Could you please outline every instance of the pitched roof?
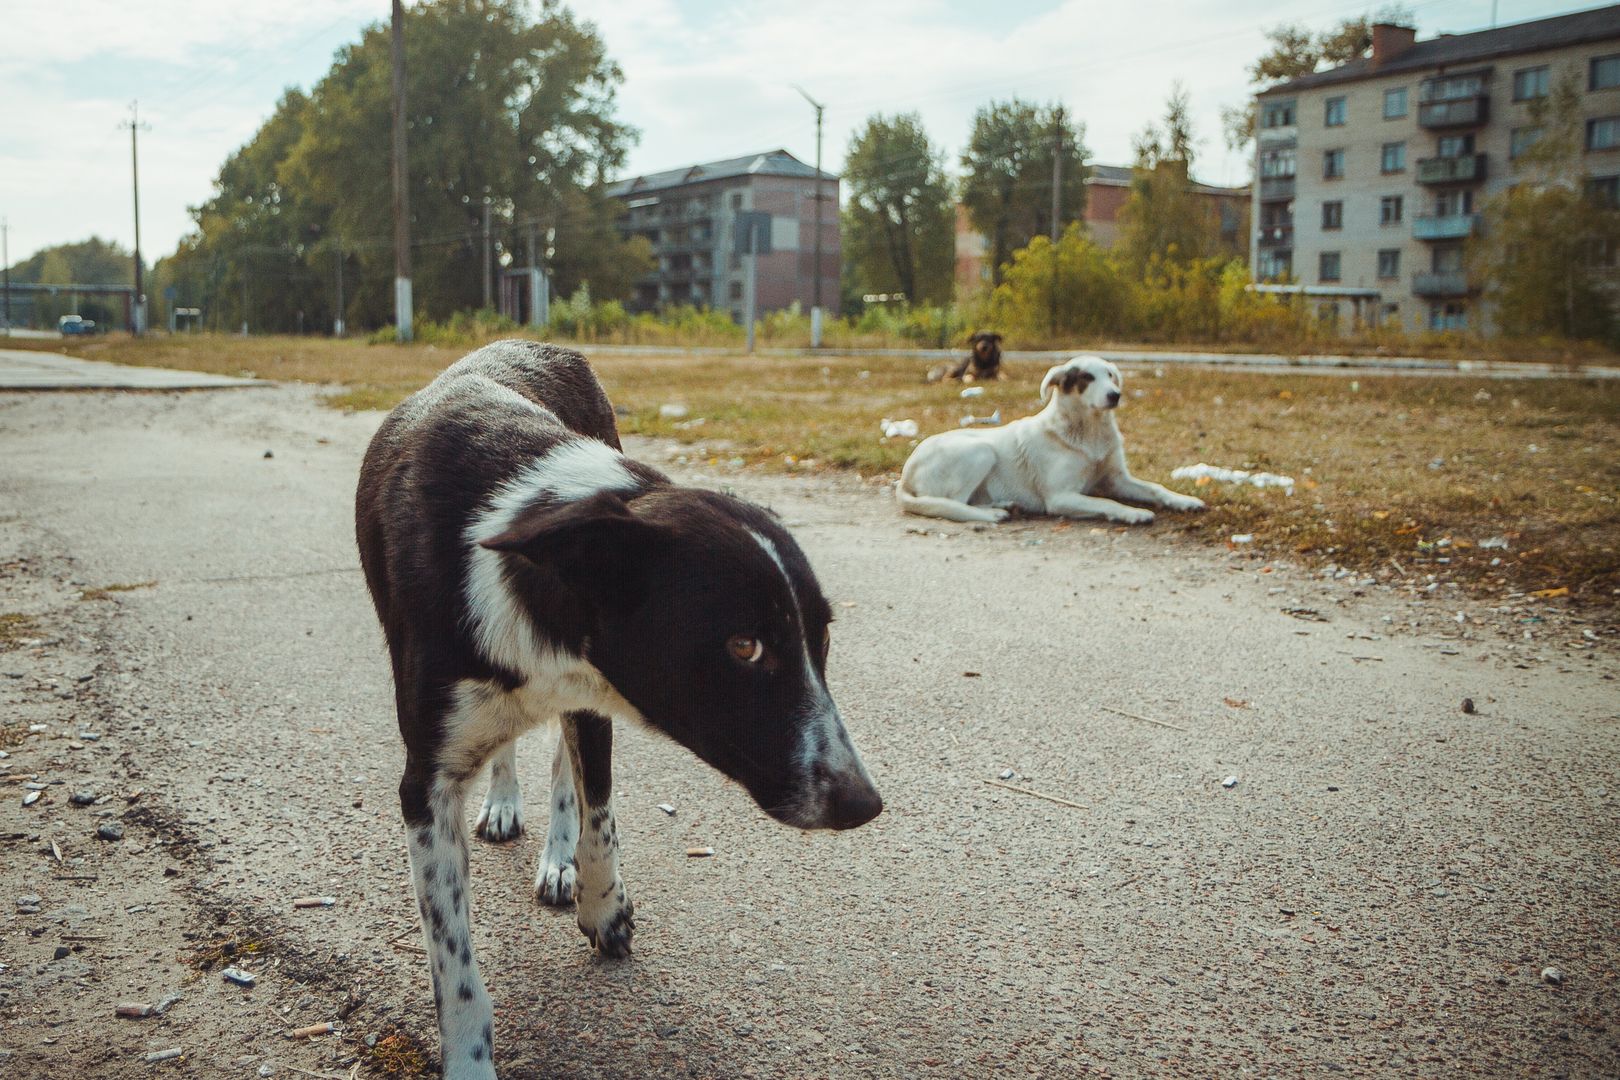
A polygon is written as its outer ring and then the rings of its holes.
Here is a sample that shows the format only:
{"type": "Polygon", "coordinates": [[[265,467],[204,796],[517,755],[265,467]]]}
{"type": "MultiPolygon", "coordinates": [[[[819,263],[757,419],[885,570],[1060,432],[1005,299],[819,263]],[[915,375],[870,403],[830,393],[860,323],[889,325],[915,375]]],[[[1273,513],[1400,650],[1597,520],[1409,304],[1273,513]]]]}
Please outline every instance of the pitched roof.
{"type": "Polygon", "coordinates": [[[1368,56],[1331,69],[1306,75],[1260,91],[1259,96],[1269,96],[1412,71],[1476,63],[1519,54],[1567,47],[1592,42],[1620,39],[1620,4],[1566,15],[1458,35],[1448,35],[1417,42],[1404,51],[1379,63],[1368,56]]]}
{"type": "MultiPolygon", "coordinates": [[[[756,154],[694,165],[622,179],[606,186],[605,193],[612,198],[677,187],[699,182],[755,175],[815,178],[817,169],[800,161],[784,150],[779,149],[756,154]]],[[[834,174],[823,171],[822,178],[836,178],[834,174]]]]}

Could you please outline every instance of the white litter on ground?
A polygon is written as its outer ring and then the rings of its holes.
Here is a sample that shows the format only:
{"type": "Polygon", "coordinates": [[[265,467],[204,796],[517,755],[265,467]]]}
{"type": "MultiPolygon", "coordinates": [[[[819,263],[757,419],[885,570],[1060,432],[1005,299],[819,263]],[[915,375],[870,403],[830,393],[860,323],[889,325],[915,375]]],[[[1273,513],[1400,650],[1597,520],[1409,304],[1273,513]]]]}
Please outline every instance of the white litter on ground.
{"type": "Polygon", "coordinates": [[[969,386],[960,391],[959,397],[964,398],[969,398],[981,396],[985,392],[983,387],[977,386],[969,386]]]}
{"type": "Polygon", "coordinates": [[[998,426],[1001,422],[1001,416],[998,408],[992,415],[980,417],[971,415],[965,415],[960,419],[959,426],[965,427],[972,426],[998,426]]]}
{"type": "Polygon", "coordinates": [[[919,428],[917,422],[911,419],[901,419],[895,420],[884,418],[879,421],[884,438],[899,437],[911,438],[919,435],[919,428]]]}
{"type": "Polygon", "coordinates": [[[1184,466],[1174,469],[1171,474],[1172,479],[1193,479],[1206,478],[1218,482],[1250,485],[1258,488],[1279,487],[1284,489],[1286,494],[1292,495],[1296,481],[1291,477],[1267,472],[1252,472],[1215,466],[1200,462],[1196,465],[1184,466]]]}

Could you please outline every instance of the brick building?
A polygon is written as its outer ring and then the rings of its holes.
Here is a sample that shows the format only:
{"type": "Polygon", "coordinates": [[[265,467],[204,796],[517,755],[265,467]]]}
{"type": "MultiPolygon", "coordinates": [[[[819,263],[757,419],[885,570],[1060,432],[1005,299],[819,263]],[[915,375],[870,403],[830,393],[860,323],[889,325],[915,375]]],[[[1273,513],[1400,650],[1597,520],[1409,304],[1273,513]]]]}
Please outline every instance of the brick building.
{"type": "Polygon", "coordinates": [[[1259,121],[1251,262],[1257,281],[1293,277],[1333,317],[1348,296],[1363,317],[1409,329],[1491,329],[1465,264],[1465,244],[1482,229],[1481,211],[1490,198],[1518,181],[1514,159],[1540,135],[1531,108],[1563,79],[1574,78],[1580,90],[1586,170],[1594,186],[1613,197],[1620,185],[1620,5],[1478,32],[1417,41],[1414,29],[1388,24],[1374,26],[1372,55],[1273,87],[1257,95],[1259,121]]]}
{"type": "MultiPolygon", "coordinates": [[[[759,313],[789,307],[796,300],[807,313],[813,305],[817,172],[782,149],[625,179],[608,186],[607,193],[622,204],[619,228],[625,236],[643,235],[652,245],[658,266],[635,282],[630,311],[655,311],[671,305],[689,304],[728,311],[738,320],[743,319],[745,260],[734,252],[736,214],[745,210],[772,214],[771,253],[757,257],[757,306],[759,313]]],[[[839,178],[823,171],[819,181],[821,197],[821,306],[831,316],[839,313],[839,178]]]]}

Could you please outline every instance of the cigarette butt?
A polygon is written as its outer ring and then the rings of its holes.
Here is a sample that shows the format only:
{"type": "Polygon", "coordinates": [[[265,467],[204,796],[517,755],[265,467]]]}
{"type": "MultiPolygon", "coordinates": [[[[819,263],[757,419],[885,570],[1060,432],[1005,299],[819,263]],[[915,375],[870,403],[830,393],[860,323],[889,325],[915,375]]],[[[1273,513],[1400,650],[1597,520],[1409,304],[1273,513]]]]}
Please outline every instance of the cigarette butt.
{"type": "Polygon", "coordinates": [[[294,1038],[307,1038],[330,1033],[336,1030],[336,1024],[332,1022],[325,1022],[296,1029],[289,1032],[287,1037],[294,1038]]]}
{"type": "Polygon", "coordinates": [[[142,1060],[148,1063],[155,1063],[180,1057],[183,1053],[182,1047],[174,1047],[168,1049],[147,1053],[142,1060]]]}
{"type": "Polygon", "coordinates": [[[143,1018],[152,1015],[154,1010],[151,1004],[139,1002],[123,1002],[116,1005],[115,1014],[120,1017],[143,1018]]]}
{"type": "Polygon", "coordinates": [[[334,907],[337,898],[330,896],[310,896],[294,898],[293,905],[296,908],[334,907]]]}
{"type": "Polygon", "coordinates": [[[686,856],[694,858],[709,857],[715,855],[715,848],[705,846],[703,847],[690,847],[686,849],[686,856]]]}

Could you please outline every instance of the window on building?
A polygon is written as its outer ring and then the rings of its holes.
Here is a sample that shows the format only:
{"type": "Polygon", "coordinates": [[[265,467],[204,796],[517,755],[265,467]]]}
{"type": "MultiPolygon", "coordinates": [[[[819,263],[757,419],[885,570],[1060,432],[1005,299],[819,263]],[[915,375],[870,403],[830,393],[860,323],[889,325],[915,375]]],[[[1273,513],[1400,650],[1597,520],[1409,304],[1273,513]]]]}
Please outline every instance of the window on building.
{"type": "Polygon", "coordinates": [[[1292,273],[1292,252],[1286,248],[1278,250],[1261,250],[1257,269],[1259,280],[1266,281],[1290,277],[1292,273]]]}
{"type": "Polygon", "coordinates": [[[1340,252],[1333,251],[1319,253],[1319,281],[1324,282],[1336,282],[1340,280],[1341,258],[1340,252]]]}
{"type": "Polygon", "coordinates": [[[743,298],[744,284],[739,281],[731,281],[728,287],[728,295],[731,300],[739,300],[743,298]]]}
{"type": "Polygon", "coordinates": [[[1617,247],[1613,239],[1608,237],[1600,237],[1588,241],[1586,245],[1586,259],[1588,266],[1597,269],[1613,269],[1617,263],[1617,247]]]}
{"type": "Polygon", "coordinates": [[[1378,278],[1383,279],[1394,279],[1399,277],[1400,269],[1400,257],[1401,253],[1399,249],[1380,249],[1378,253],[1378,278]]]}
{"type": "Polygon", "coordinates": [[[1446,244],[1433,247],[1431,257],[1431,268],[1434,272],[1450,274],[1461,273],[1464,269],[1464,247],[1460,244],[1446,244]]]}
{"type": "Polygon", "coordinates": [[[1442,77],[1424,81],[1422,88],[1422,100],[1428,102],[1456,100],[1477,97],[1483,93],[1483,76],[1478,74],[1442,77]]]}
{"type": "Polygon", "coordinates": [[[1612,208],[1620,208],[1620,176],[1594,177],[1588,181],[1587,190],[1588,198],[1600,205],[1612,208]]]}
{"type": "Polygon", "coordinates": [[[1437,155],[1442,158],[1459,158],[1471,155],[1474,151],[1474,136],[1471,134],[1440,137],[1437,141],[1437,155]]]}
{"type": "Polygon", "coordinates": [[[1546,64],[1513,72],[1513,100],[1523,101],[1547,97],[1549,89],[1549,68],[1546,64]]]}
{"type": "Polygon", "coordinates": [[[1441,191],[1435,195],[1435,212],[1437,216],[1451,216],[1467,214],[1472,212],[1473,191],[1467,189],[1441,191]]]}
{"type": "Polygon", "coordinates": [[[1382,144],[1381,170],[1384,174],[1399,173],[1406,170],[1405,141],[1382,144]]]}
{"type": "Polygon", "coordinates": [[[1620,54],[1594,58],[1590,62],[1589,89],[1594,91],[1620,86],[1620,54]]]}
{"type": "Polygon", "coordinates": [[[1277,101],[1268,101],[1263,104],[1261,110],[1261,127],[1268,129],[1291,126],[1295,124],[1295,101],[1291,99],[1277,101]]]}
{"type": "Polygon", "coordinates": [[[730,197],[730,205],[733,210],[741,209],[743,204],[743,196],[742,192],[733,192],[730,197]]]}
{"type": "Polygon", "coordinates": [[[1404,197],[1400,195],[1383,196],[1380,201],[1380,224],[1384,226],[1397,225],[1403,221],[1404,197]]]}
{"type": "Polygon", "coordinates": [[[1318,321],[1328,327],[1337,327],[1340,316],[1340,304],[1335,301],[1322,301],[1317,304],[1316,313],[1318,321]]]}
{"type": "Polygon", "coordinates": [[[1296,175],[1296,152],[1292,149],[1284,150],[1269,150],[1262,153],[1260,161],[1260,173],[1263,178],[1290,178],[1296,175]]]}
{"type": "Polygon", "coordinates": [[[1467,317],[1466,306],[1459,302],[1448,302],[1444,303],[1435,303],[1430,305],[1429,328],[1433,330],[1463,330],[1467,328],[1467,317]]]}
{"type": "Polygon", "coordinates": [[[1388,89],[1384,92],[1383,115],[1385,119],[1396,119],[1406,117],[1408,113],[1408,89],[1404,87],[1388,89]]]}
{"type": "Polygon", "coordinates": [[[1586,148],[1590,150],[1606,150],[1620,147],[1620,117],[1607,117],[1587,121],[1586,148]]]}
{"type": "Polygon", "coordinates": [[[1510,133],[1510,157],[1515,159],[1519,157],[1539,140],[1543,133],[1543,128],[1539,126],[1513,128],[1510,133]]]}
{"type": "Polygon", "coordinates": [[[1336,230],[1343,228],[1343,201],[1327,201],[1322,204],[1322,230],[1336,230]]]}
{"type": "Polygon", "coordinates": [[[1346,124],[1347,118],[1347,99],[1343,96],[1328,98],[1325,103],[1325,115],[1324,124],[1328,127],[1342,126],[1346,124]]]}
{"type": "Polygon", "coordinates": [[[1324,166],[1323,175],[1324,179],[1342,178],[1345,174],[1345,152],[1342,148],[1324,151],[1324,166]]]}

